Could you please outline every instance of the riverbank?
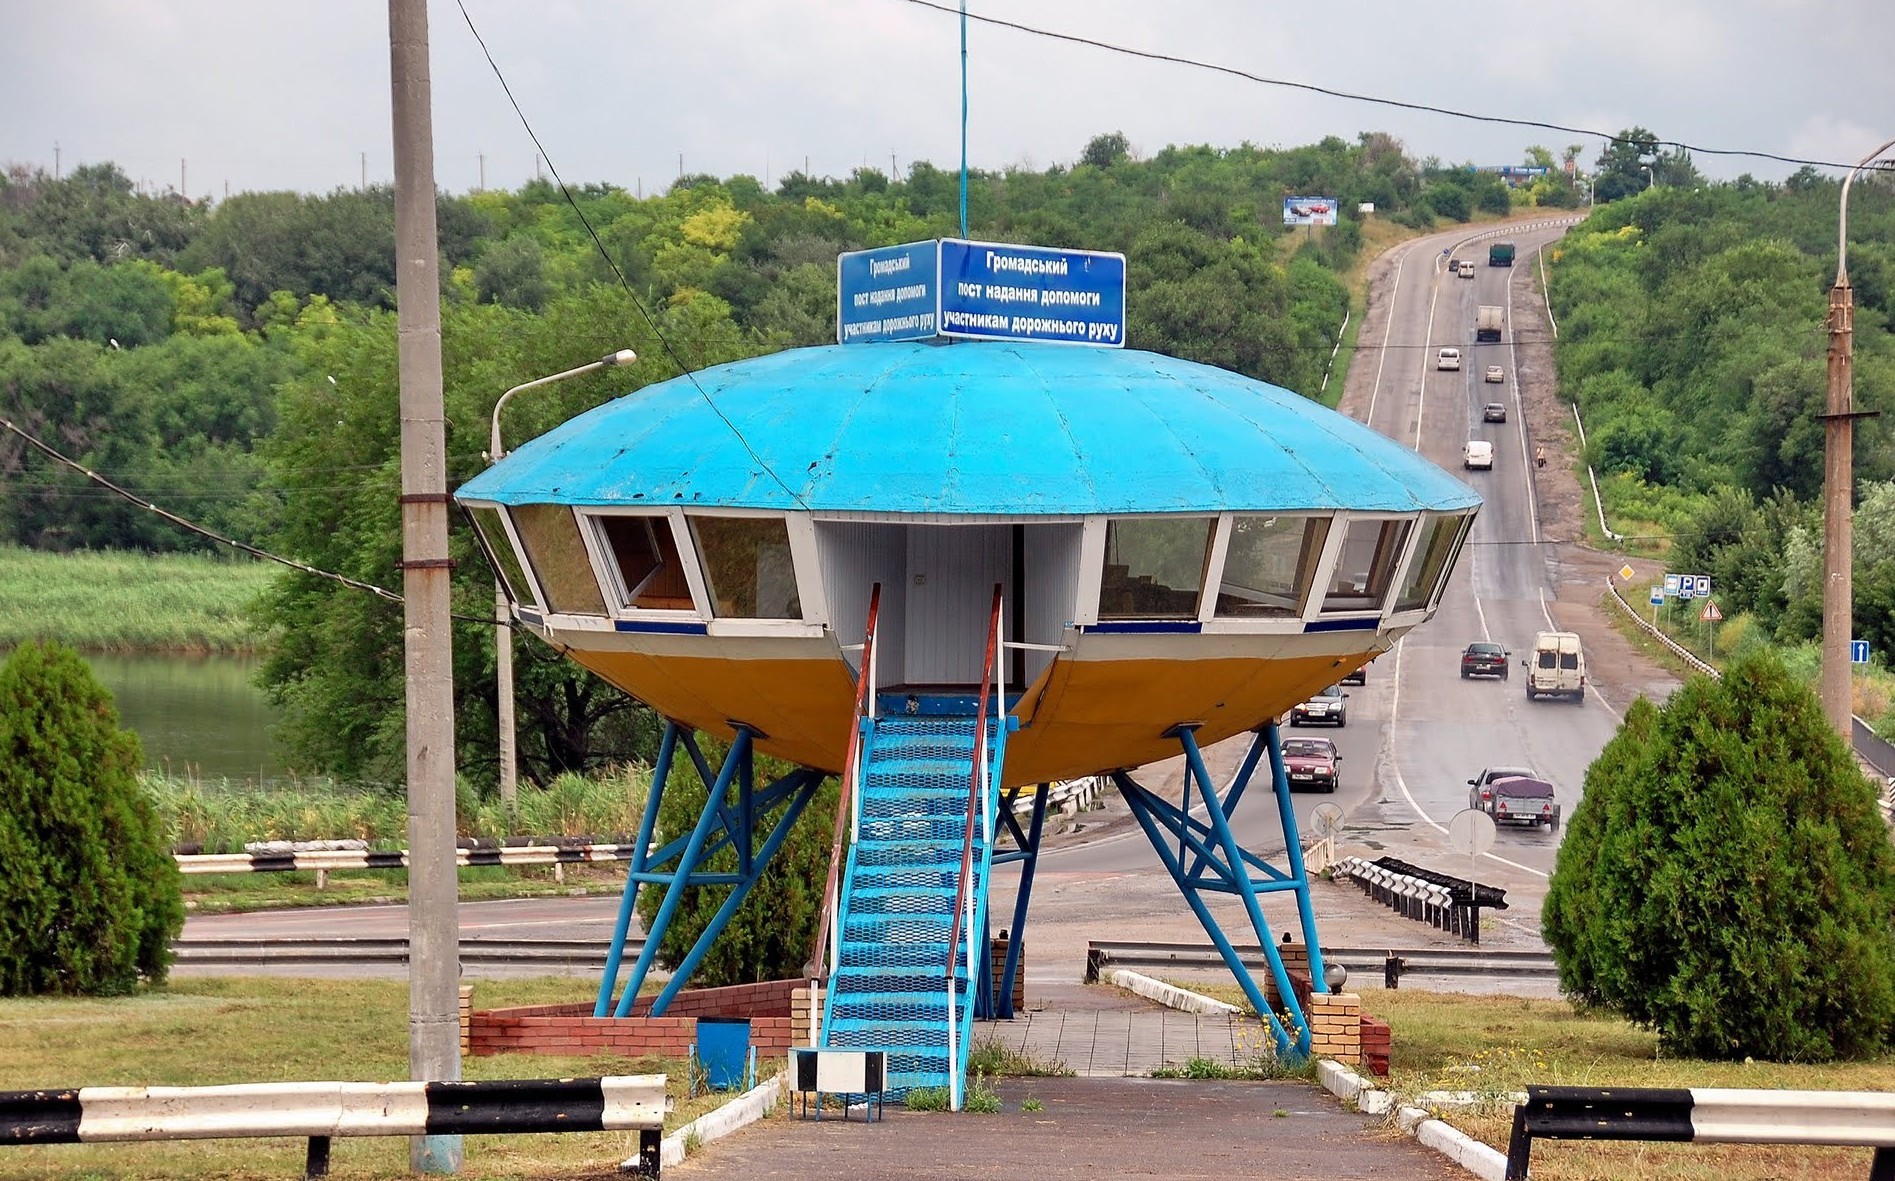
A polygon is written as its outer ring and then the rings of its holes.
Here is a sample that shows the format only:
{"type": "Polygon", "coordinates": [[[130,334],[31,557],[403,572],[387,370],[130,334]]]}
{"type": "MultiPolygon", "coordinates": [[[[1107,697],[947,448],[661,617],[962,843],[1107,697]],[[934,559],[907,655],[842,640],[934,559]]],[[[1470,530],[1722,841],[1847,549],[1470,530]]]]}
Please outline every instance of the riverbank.
{"type": "Polygon", "coordinates": [[[0,547],[0,650],[33,640],[54,640],[86,652],[157,652],[187,654],[242,654],[256,652],[264,643],[248,616],[250,606],[267,589],[278,568],[251,559],[231,560],[209,555],[158,555],[120,551],[43,552],[14,547],[0,547]]]}

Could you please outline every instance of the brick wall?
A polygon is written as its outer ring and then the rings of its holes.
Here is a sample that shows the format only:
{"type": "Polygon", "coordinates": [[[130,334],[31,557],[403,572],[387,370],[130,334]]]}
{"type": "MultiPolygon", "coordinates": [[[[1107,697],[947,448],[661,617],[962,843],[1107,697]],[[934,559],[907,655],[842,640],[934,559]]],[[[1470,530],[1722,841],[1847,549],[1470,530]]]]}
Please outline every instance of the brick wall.
{"type": "Polygon", "coordinates": [[[1315,994],[1305,1010],[1309,1017],[1312,1036],[1311,1052],[1313,1057],[1354,1065],[1362,1061],[1362,1026],[1364,1019],[1360,1011],[1360,999],[1357,994],[1315,994]]]}
{"type": "Polygon", "coordinates": [[[807,984],[800,981],[781,981],[680,992],[663,1017],[649,1017],[649,997],[635,1003],[632,1017],[594,1017],[591,1002],[472,1011],[467,1022],[466,1048],[469,1054],[530,1053],[576,1056],[608,1053],[624,1057],[655,1056],[682,1058],[696,1041],[699,1017],[745,1018],[750,1021],[750,1043],[760,1057],[785,1056],[792,1042],[792,995],[807,984]]]}
{"type": "Polygon", "coordinates": [[[1390,1058],[1392,1046],[1391,1029],[1387,1023],[1365,1014],[1360,1018],[1362,1063],[1376,1076],[1387,1077],[1390,1071],[1390,1058]]]}

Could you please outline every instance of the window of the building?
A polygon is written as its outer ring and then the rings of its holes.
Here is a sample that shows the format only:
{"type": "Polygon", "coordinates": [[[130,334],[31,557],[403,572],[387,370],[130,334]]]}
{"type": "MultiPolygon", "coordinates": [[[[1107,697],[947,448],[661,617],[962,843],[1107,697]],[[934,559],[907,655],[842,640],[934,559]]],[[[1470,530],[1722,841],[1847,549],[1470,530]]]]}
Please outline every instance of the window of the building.
{"type": "Polygon", "coordinates": [[[485,506],[470,506],[469,511],[511,602],[532,607],[535,601],[523,568],[503,524],[500,512],[497,508],[485,506]]]}
{"type": "Polygon", "coordinates": [[[1300,615],[1318,563],[1329,523],[1328,518],[1285,515],[1238,515],[1232,522],[1216,605],[1216,615],[1244,617],[1300,615]]]}
{"type": "Polygon", "coordinates": [[[548,600],[546,606],[554,613],[605,615],[607,609],[572,509],[566,505],[532,504],[512,507],[512,520],[525,548],[528,559],[548,600]]]}
{"type": "Polygon", "coordinates": [[[643,610],[694,610],[695,606],[670,521],[666,517],[610,515],[598,519],[622,582],[627,607],[643,610]]]}
{"type": "Polygon", "coordinates": [[[1463,516],[1444,516],[1430,519],[1398,594],[1395,609],[1400,612],[1426,608],[1447,571],[1460,532],[1467,520],[1463,516]]]}
{"type": "Polygon", "coordinates": [[[1100,619],[1196,619],[1214,520],[1210,518],[1146,517],[1107,520],[1099,609],[1100,619]]]}
{"type": "Polygon", "coordinates": [[[1327,612],[1378,610],[1385,599],[1413,521],[1409,519],[1356,519],[1349,522],[1324,601],[1323,610],[1327,612]]]}
{"type": "Polygon", "coordinates": [[[696,516],[691,518],[715,615],[726,618],[802,619],[802,614],[786,521],[779,517],[726,517],[696,516]]]}

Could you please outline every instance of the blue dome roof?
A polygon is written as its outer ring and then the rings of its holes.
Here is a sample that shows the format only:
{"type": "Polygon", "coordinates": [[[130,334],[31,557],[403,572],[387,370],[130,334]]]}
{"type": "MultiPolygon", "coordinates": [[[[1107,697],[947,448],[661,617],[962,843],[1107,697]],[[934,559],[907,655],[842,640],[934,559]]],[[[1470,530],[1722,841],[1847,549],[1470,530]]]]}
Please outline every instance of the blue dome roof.
{"type": "Polygon", "coordinates": [[[737,362],[652,385],[574,418],[513,452],[458,490],[461,498],[504,503],[718,506],[792,510],[1025,515],[1319,509],[1405,511],[1472,508],[1480,497],[1414,451],[1292,392],[1224,370],[1140,351],[1027,343],[961,344],[896,343],[805,348],[737,362]]]}

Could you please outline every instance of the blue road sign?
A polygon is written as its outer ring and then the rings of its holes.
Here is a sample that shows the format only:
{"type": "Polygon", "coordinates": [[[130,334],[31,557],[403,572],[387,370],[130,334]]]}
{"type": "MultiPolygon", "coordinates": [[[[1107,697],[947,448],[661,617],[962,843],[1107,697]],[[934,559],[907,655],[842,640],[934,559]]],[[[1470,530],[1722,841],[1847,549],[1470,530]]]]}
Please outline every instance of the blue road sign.
{"type": "Polygon", "coordinates": [[[940,334],[949,336],[1039,341],[1124,347],[1125,339],[1125,257],[1121,254],[945,239],[940,242],[940,334]]]}
{"type": "Polygon", "coordinates": [[[1653,606],[1662,606],[1665,598],[1662,586],[1654,586],[1650,588],[1649,603],[1653,606]]]}
{"type": "Polygon", "coordinates": [[[1680,576],[1674,573],[1665,573],[1663,584],[1663,593],[1674,597],[1680,593],[1681,581],[1680,576]]]}
{"type": "Polygon", "coordinates": [[[1697,574],[1694,578],[1695,583],[1693,592],[1693,596],[1699,598],[1708,598],[1711,593],[1711,580],[1709,576],[1697,574]]]}
{"type": "Polygon", "coordinates": [[[939,324],[939,245],[934,239],[871,250],[840,254],[838,258],[838,300],[837,339],[840,344],[929,338],[937,335],[939,324]]]}
{"type": "Polygon", "coordinates": [[[1870,659],[1870,645],[1868,641],[1852,640],[1850,644],[1850,660],[1852,664],[1868,664],[1870,659]]]}

